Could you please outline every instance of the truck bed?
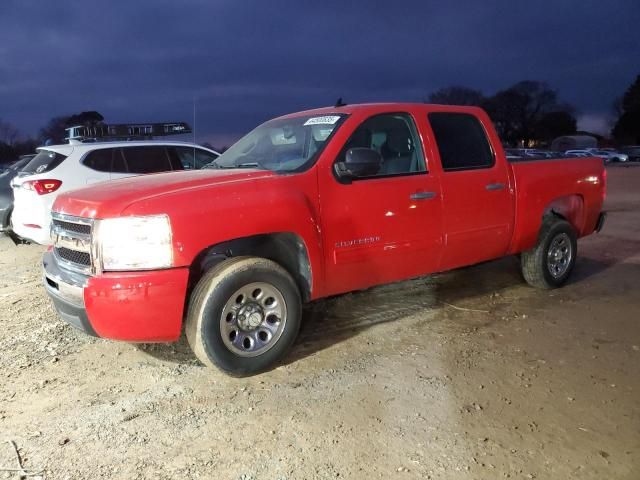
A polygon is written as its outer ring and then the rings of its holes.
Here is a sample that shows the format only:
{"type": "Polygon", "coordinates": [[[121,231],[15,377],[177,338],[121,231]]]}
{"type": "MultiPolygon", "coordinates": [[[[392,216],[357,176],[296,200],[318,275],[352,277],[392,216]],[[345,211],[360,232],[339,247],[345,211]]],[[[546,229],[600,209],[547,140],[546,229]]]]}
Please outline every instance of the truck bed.
{"type": "Polygon", "coordinates": [[[509,159],[508,163],[510,167],[516,199],[514,234],[510,251],[517,252],[531,248],[536,242],[544,214],[551,211],[566,218],[575,227],[579,237],[587,235],[594,231],[603,202],[606,183],[606,173],[602,159],[595,157],[564,157],[562,158],[527,158],[509,159]]]}

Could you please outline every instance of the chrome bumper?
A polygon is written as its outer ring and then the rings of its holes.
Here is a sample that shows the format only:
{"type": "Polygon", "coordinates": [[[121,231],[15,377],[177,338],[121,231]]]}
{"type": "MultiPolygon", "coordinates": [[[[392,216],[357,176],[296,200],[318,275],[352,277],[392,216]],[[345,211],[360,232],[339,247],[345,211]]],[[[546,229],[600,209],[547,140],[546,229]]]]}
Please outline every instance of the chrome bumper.
{"type": "Polygon", "coordinates": [[[84,308],[84,291],[87,281],[87,277],[81,274],[61,269],[52,252],[45,252],[43,259],[43,279],[45,287],[49,295],[56,297],[75,306],[84,308]]]}
{"type": "Polygon", "coordinates": [[[60,268],[56,259],[52,252],[46,252],[43,257],[43,282],[46,290],[61,318],[72,326],[92,336],[97,336],[89,320],[85,309],[84,296],[84,290],[87,285],[88,276],[60,268]]]}

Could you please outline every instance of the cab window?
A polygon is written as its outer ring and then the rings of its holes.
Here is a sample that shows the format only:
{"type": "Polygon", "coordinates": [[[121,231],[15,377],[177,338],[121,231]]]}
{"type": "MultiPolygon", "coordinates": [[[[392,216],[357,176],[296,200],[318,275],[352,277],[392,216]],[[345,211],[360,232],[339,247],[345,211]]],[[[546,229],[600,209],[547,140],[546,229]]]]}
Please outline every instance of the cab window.
{"type": "Polygon", "coordinates": [[[380,164],[376,172],[371,172],[367,177],[379,177],[397,175],[405,175],[426,172],[425,160],[415,125],[412,119],[408,114],[400,113],[375,115],[363,122],[353,133],[338,157],[336,162],[344,162],[348,149],[363,148],[373,150],[379,154],[380,164]]]}

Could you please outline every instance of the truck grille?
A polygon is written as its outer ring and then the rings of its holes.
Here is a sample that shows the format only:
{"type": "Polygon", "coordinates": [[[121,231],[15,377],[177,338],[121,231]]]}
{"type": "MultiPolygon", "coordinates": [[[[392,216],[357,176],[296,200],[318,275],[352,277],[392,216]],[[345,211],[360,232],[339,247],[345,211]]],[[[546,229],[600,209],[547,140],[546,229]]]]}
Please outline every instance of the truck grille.
{"type": "Polygon", "coordinates": [[[82,252],[68,249],[63,247],[60,247],[55,250],[61,259],[87,267],[91,267],[91,257],[90,253],[82,252]]]}
{"type": "Polygon", "coordinates": [[[93,273],[94,269],[93,261],[91,251],[91,239],[93,224],[93,220],[77,217],[73,217],[56,213],[52,213],[52,229],[53,253],[62,267],[79,272],[89,274],[93,273]]]}
{"type": "Polygon", "coordinates": [[[60,220],[54,219],[53,222],[54,226],[57,226],[66,231],[88,235],[92,234],[91,233],[91,225],[89,224],[74,223],[67,221],[60,220]]]}

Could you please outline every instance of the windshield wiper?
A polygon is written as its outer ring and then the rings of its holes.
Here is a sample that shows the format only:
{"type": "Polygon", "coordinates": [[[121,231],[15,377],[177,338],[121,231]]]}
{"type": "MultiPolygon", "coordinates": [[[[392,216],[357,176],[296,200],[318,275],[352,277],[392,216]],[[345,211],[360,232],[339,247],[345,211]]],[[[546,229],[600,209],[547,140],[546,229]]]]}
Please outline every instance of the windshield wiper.
{"type": "Polygon", "coordinates": [[[243,163],[232,165],[219,165],[215,168],[228,169],[248,169],[253,168],[264,169],[264,167],[261,167],[259,163],[255,162],[246,162],[248,163],[243,163]]]}
{"type": "Polygon", "coordinates": [[[241,163],[234,166],[231,168],[258,168],[262,169],[263,167],[260,166],[259,163],[255,162],[249,162],[245,163],[241,163]]]}
{"type": "Polygon", "coordinates": [[[211,162],[206,164],[201,168],[212,169],[218,169],[222,168],[221,166],[214,161],[211,162]]]}
{"type": "Polygon", "coordinates": [[[204,168],[217,169],[237,169],[244,168],[248,169],[250,168],[265,169],[259,163],[255,162],[249,162],[232,165],[221,165],[214,161],[207,164],[204,168]]]}

